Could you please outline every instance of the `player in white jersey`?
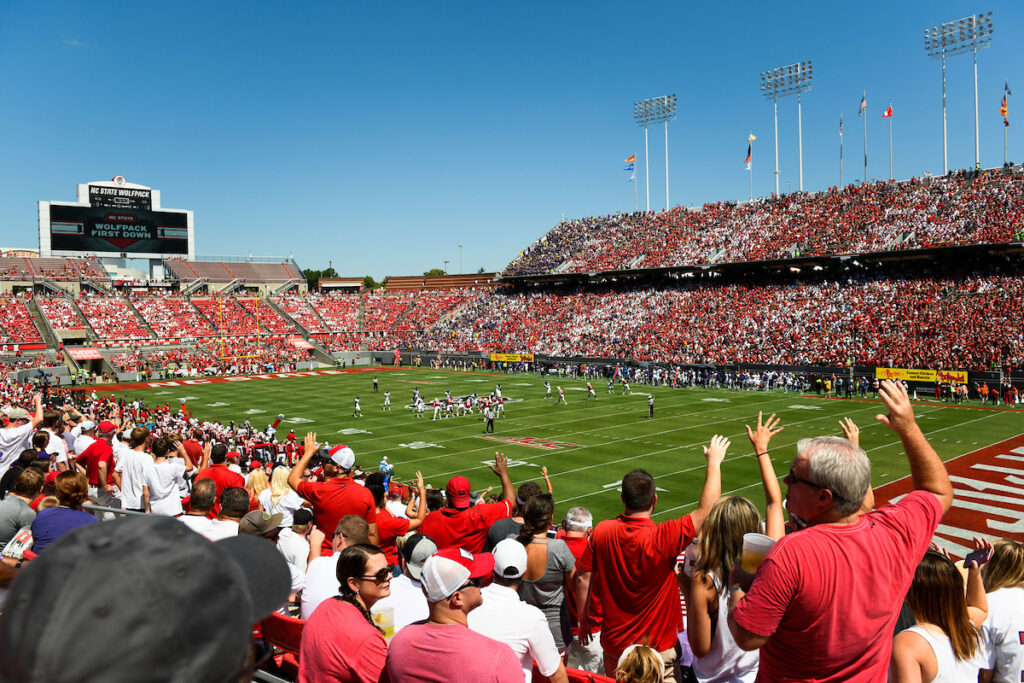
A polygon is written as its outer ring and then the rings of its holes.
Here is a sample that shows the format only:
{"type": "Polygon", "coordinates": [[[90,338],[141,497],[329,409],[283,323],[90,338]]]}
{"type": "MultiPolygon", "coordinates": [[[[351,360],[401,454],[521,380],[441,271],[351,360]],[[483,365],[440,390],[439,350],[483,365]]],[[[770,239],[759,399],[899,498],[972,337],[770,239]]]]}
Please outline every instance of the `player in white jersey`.
{"type": "Polygon", "coordinates": [[[608,393],[611,394],[613,393],[614,383],[614,377],[608,380],[608,393]]]}
{"type": "Polygon", "coordinates": [[[568,405],[564,395],[563,389],[559,386],[557,387],[558,399],[556,402],[556,405],[560,404],[568,405]]]}
{"type": "Polygon", "coordinates": [[[414,407],[415,411],[415,417],[422,418],[424,413],[425,405],[422,397],[417,397],[415,403],[414,407]]]}
{"type": "Polygon", "coordinates": [[[354,417],[362,417],[362,413],[360,407],[360,399],[357,395],[354,400],[354,417]]]}
{"type": "Polygon", "coordinates": [[[622,395],[631,394],[632,393],[628,382],[624,379],[621,380],[622,386],[622,395]]]}
{"type": "Polygon", "coordinates": [[[592,398],[598,401],[594,388],[590,382],[587,382],[588,397],[587,398],[588,402],[592,398]]]}
{"type": "Polygon", "coordinates": [[[386,389],[384,392],[384,401],[383,405],[382,410],[389,411],[391,410],[390,390],[386,389]]]}
{"type": "Polygon", "coordinates": [[[544,384],[545,390],[545,398],[551,398],[552,396],[551,390],[551,386],[549,381],[545,380],[544,384]]]}
{"type": "Polygon", "coordinates": [[[502,384],[498,383],[495,389],[494,394],[496,398],[500,399],[502,395],[501,389],[501,385],[502,384]]]}

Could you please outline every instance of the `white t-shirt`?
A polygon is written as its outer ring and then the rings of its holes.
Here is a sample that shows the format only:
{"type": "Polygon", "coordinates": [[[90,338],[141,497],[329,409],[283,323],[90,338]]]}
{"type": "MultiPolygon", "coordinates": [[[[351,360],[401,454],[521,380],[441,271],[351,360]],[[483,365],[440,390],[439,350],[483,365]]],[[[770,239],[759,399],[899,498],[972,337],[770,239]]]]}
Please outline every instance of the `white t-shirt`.
{"type": "Polygon", "coordinates": [[[216,541],[231,537],[238,535],[238,522],[230,520],[210,520],[210,529],[203,535],[212,541],[216,541]]]}
{"type": "Polygon", "coordinates": [[[120,487],[123,506],[128,509],[139,509],[143,507],[143,486],[149,486],[148,482],[156,478],[155,467],[152,455],[147,452],[128,449],[122,449],[117,463],[114,470],[121,474],[121,483],[120,487]]]}
{"type": "Polygon", "coordinates": [[[305,583],[301,598],[301,618],[305,620],[309,618],[318,605],[325,600],[339,594],[339,583],[336,576],[336,568],[340,553],[335,553],[328,557],[318,557],[313,559],[307,567],[305,583]]]}
{"type": "Polygon", "coordinates": [[[41,429],[50,435],[45,451],[53,457],[57,463],[63,463],[68,467],[68,450],[65,441],[51,430],[47,429],[41,429]]]}
{"type": "Polygon", "coordinates": [[[264,511],[271,515],[279,513],[283,515],[280,526],[291,528],[293,521],[293,515],[296,510],[303,506],[304,501],[295,491],[289,490],[283,497],[278,500],[276,504],[272,504],[271,493],[271,489],[266,489],[258,495],[258,500],[264,511]]]}
{"type": "Polygon", "coordinates": [[[386,502],[386,509],[395,517],[407,519],[406,510],[407,505],[400,500],[396,501],[390,500],[386,502]]]}
{"type": "Polygon", "coordinates": [[[415,622],[429,618],[429,607],[420,583],[403,574],[392,579],[390,595],[378,601],[370,612],[378,612],[380,608],[390,606],[394,611],[394,625],[396,634],[403,627],[415,622]]]}
{"type": "Polygon", "coordinates": [[[95,442],[95,438],[89,435],[79,434],[74,441],[74,450],[76,457],[81,455],[91,444],[95,442]]]}
{"type": "Polygon", "coordinates": [[[987,664],[983,667],[993,672],[992,683],[1018,683],[1024,679],[1024,638],[1020,633],[1024,633],[1024,588],[1004,588],[988,594],[989,613],[981,629],[984,639],[985,654],[987,658],[987,664]]]}
{"type": "Polygon", "coordinates": [[[23,451],[32,448],[32,436],[34,429],[32,422],[20,426],[0,429],[0,476],[2,476],[19,457],[23,451]]]}
{"type": "Polygon", "coordinates": [[[281,529],[277,543],[277,547],[290,565],[294,567],[300,572],[304,574],[306,570],[310,549],[308,540],[293,531],[290,526],[281,529]]]}
{"type": "Polygon", "coordinates": [[[186,514],[176,518],[194,531],[205,537],[209,538],[209,534],[213,528],[213,520],[201,515],[190,515],[186,514]]]}
{"type": "Polygon", "coordinates": [[[160,463],[155,462],[147,477],[147,485],[150,490],[150,497],[151,513],[170,516],[176,516],[183,512],[180,495],[179,483],[184,483],[185,464],[181,462],[164,461],[160,463]]]}
{"type": "Polygon", "coordinates": [[[538,608],[521,601],[517,592],[508,587],[492,584],[481,589],[483,604],[468,614],[468,625],[470,629],[508,645],[520,660],[526,683],[532,682],[532,663],[536,660],[538,670],[545,676],[549,676],[557,670],[561,660],[545,616],[538,608]]]}

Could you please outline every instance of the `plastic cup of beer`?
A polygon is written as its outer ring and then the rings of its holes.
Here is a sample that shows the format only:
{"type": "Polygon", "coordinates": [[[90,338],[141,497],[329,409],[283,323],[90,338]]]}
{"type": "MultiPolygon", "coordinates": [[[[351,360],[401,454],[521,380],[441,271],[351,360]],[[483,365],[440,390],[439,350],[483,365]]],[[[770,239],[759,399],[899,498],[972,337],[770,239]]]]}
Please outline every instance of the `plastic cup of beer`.
{"type": "Polygon", "coordinates": [[[371,611],[371,616],[375,625],[379,627],[383,632],[386,641],[390,641],[395,632],[394,623],[394,608],[390,606],[384,606],[379,608],[374,607],[371,611]]]}
{"type": "Polygon", "coordinates": [[[743,539],[743,550],[741,558],[741,570],[749,574],[754,574],[775,542],[771,537],[760,533],[745,533],[743,539]]]}

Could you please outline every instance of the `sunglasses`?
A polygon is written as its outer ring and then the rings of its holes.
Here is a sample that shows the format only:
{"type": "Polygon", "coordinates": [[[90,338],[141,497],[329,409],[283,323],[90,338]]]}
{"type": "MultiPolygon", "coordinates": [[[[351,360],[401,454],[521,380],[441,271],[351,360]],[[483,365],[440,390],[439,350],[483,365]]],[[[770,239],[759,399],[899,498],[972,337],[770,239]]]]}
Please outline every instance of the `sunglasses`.
{"type": "Polygon", "coordinates": [[[451,595],[461,591],[469,587],[474,587],[479,588],[481,584],[481,578],[477,577],[475,578],[471,578],[464,584],[454,591],[453,591],[451,595]]]}
{"type": "Polygon", "coordinates": [[[816,488],[826,488],[816,483],[799,477],[795,475],[792,468],[784,478],[783,481],[788,485],[798,482],[816,488]]]}
{"type": "Polygon", "coordinates": [[[371,580],[378,584],[383,584],[389,582],[393,576],[394,569],[397,566],[390,564],[372,575],[362,575],[357,578],[364,580],[371,580]]]}

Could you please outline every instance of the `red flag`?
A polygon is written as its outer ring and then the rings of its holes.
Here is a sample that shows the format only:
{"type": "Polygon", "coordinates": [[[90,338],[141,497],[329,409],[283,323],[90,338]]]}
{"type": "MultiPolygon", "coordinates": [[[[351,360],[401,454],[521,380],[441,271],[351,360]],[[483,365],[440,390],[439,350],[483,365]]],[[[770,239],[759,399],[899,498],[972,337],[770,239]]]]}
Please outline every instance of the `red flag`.
{"type": "Polygon", "coordinates": [[[891,104],[883,113],[882,116],[883,118],[888,117],[892,117],[893,113],[893,109],[891,104]]]}

